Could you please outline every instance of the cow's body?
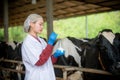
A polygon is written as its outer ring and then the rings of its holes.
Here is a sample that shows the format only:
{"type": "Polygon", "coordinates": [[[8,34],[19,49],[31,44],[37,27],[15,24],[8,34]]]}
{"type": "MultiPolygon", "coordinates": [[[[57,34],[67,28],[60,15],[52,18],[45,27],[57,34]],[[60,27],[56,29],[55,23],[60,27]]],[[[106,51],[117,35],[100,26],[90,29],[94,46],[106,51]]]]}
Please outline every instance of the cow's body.
{"type": "MultiPolygon", "coordinates": [[[[7,43],[6,42],[2,42],[0,45],[1,54],[0,58],[1,57],[0,59],[5,59],[18,61],[22,61],[21,52],[20,53],[21,49],[20,51],[21,47],[21,43],[19,43],[19,44],[15,42],[11,42],[7,43]]],[[[8,77],[11,79],[9,80],[25,80],[23,79],[24,77],[23,73],[22,75],[19,73],[7,71],[1,70],[1,79],[0,80],[5,80],[5,78],[7,75],[8,73],[8,77]]],[[[5,68],[9,68],[18,70],[19,69],[20,71],[20,68],[18,68],[19,65],[15,63],[7,62],[0,62],[0,66],[5,68]]],[[[22,67],[24,67],[23,64],[22,67]]]]}
{"type": "Polygon", "coordinates": [[[120,37],[116,35],[115,35],[110,31],[105,32],[107,33],[103,32],[102,31],[101,35],[99,35],[99,42],[98,46],[100,51],[100,57],[104,66],[105,70],[106,70],[114,74],[115,75],[120,75],[120,47],[119,49],[120,45],[120,40],[119,39],[120,37]]]}
{"type": "MultiPolygon", "coordinates": [[[[112,33],[110,33],[110,30],[103,30],[102,33],[105,32],[109,32],[109,34],[105,34],[104,36],[101,34],[100,34],[96,37],[92,39],[85,41],[79,40],[75,38],[68,37],[67,39],[71,40],[69,41],[65,40],[65,39],[62,40],[61,41],[62,45],[61,43],[63,50],[64,48],[66,52],[65,54],[62,58],[58,59],[59,63],[58,61],[57,64],[64,65],[74,66],[74,65],[77,66],[77,65],[76,65],[72,63],[68,63],[68,59],[71,62],[77,63],[79,68],[80,67],[89,68],[97,69],[102,70],[103,70],[107,71],[113,74],[114,75],[107,75],[97,74],[93,73],[83,72],[84,76],[83,75],[84,80],[110,80],[114,79],[116,80],[120,79],[120,77],[116,75],[120,75],[120,37],[119,33],[115,35],[112,33]],[[72,59],[70,59],[68,55],[72,55],[70,56],[74,58],[72,59]],[[72,42],[72,46],[71,43],[68,43],[71,41],[72,42]],[[67,42],[65,43],[64,44],[64,40],[67,42]],[[107,36],[111,36],[110,38],[107,36]],[[106,38],[104,37],[105,35],[106,37],[106,38]],[[77,49],[78,47],[79,49],[79,50],[77,49]],[[77,56],[77,57],[75,56],[76,54],[77,56]],[[72,65],[68,65],[71,64],[72,64],[72,65]],[[63,60],[64,58],[64,62],[63,60]],[[77,58],[78,57],[80,58],[77,58]]],[[[63,72],[59,73],[59,74],[63,74],[61,73],[63,72]]],[[[59,46],[58,43],[57,46],[59,46]]]]}
{"type": "Polygon", "coordinates": [[[81,58],[82,63],[81,61],[81,63],[83,67],[91,68],[96,69],[104,70],[112,73],[114,75],[108,76],[110,75],[105,75],[95,74],[84,72],[84,79],[87,80],[114,80],[112,79],[117,80],[119,80],[120,79],[119,75],[120,77],[120,63],[119,65],[120,59],[119,46],[120,40],[118,40],[119,38],[114,35],[110,30],[105,30],[101,32],[100,35],[99,35],[95,38],[86,44],[85,45],[84,43],[85,47],[83,47],[83,54],[81,58]],[[104,34],[104,35],[101,33],[106,32],[108,33],[106,34],[104,34]]]}
{"type": "MultiPolygon", "coordinates": [[[[70,39],[68,38],[63,38],[65,39],[61,39],[58,41],[57,42],[54,47],[53,52],[54,53],[55,52],[57,48],[62,47],[65,51],[65,55],[62,56],[57,59],[59,60],[55,63],[58,65],[68,66],[72,66],[81,67],[81,58],[78,52],[78,51],[82,51],[81,50],[78,46],[74,45],[70,39]]],[[[77,74],[77,77],[80,79],[78,80],[82,80],[81,72],[76,71],[78,72],[74,71],[71,73],[72,72],[67,72],[71,74],[68,74],[68,76],[72,76],[72,78],[74,74],[77,74]]],[[[63,77],[63,71],[60,69],[56,69],[55,67],[55,73],[57,77],[63,77]]],[[[69,80],[75,80],[75,79],[74,77],[73,79],[69,77],[69,80]]],[[[73,39],[76,41],[77,41],[77,39],[73,39]]],[[[76,79],[77,80],[79,79],[76,79]]]]}

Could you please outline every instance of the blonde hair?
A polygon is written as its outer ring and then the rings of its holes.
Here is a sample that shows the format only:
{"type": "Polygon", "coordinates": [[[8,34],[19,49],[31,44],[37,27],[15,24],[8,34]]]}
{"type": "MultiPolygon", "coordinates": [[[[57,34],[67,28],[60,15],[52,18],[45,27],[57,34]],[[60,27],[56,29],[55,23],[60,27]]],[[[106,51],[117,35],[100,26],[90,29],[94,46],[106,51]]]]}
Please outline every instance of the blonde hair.
{"type": "Polygon", "coordinates": [[[24,30],[26,33],[29,32],[30,24],[30,22],[35,22],[42,18],[42,16],[37,14],[30,14],[26,19],[24,22],[24,30]]]}

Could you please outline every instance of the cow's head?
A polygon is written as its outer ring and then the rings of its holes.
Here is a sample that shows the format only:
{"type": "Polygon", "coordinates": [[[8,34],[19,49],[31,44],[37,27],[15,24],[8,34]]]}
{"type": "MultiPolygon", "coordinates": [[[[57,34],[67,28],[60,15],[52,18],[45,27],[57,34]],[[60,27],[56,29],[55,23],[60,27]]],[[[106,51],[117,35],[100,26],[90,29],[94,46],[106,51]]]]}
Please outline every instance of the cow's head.
{"type": "Polygon", "coordinates": [[[104,69],[116,75],[120,75],[120,38],[117,33],[117,37],[112,31],[108,30],[110,31],[102,31],[100,35],[99,36],[99,42],[98,46],[100,51],[100,58],[104,67],[104,69]]]}

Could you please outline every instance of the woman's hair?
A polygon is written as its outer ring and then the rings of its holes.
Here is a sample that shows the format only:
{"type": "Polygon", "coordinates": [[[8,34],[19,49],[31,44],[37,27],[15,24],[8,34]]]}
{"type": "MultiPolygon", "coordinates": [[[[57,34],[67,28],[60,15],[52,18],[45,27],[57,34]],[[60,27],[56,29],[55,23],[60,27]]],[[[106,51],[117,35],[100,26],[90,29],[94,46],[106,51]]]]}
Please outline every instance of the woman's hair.
{"type": "Polygon", "coordinates": [[[30,14],[26,19],[24,22],[24,30],[25,32],[29,32],[30,24],[30,22],[35,22],[42,18],[42,16],[37,14],[30,14]]]}

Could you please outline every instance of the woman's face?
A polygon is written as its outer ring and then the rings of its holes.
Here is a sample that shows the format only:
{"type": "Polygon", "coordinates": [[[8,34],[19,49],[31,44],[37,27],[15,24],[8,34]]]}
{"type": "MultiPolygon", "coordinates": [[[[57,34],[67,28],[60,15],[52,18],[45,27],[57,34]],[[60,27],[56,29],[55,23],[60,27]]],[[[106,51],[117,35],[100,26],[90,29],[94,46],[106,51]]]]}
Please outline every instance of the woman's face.
{"type": "Polygon", "coordinates": [[[31,29],[30,30],[35,33],[38,34],[36,33],[41,33],[43,29],[43,26],[44,22],[42,18],[40,19],[36,22],[35,23],[31,23],[31,29]]]}

